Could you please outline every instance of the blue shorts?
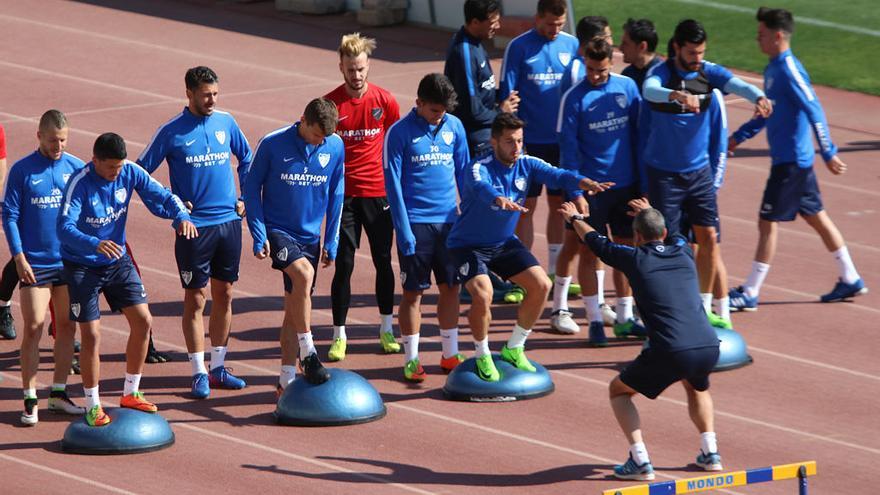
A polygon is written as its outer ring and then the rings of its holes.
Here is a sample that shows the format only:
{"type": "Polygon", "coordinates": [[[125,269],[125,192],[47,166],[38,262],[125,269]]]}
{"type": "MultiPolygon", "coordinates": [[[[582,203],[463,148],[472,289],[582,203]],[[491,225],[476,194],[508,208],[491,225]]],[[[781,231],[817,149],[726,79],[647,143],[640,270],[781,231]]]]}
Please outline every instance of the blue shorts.
{"type": "Polygon", "coordinates": [[[760,213],[760,218],[769,221],[791,221],[795,219],[798,213],[805,216],[815,215],[824,209],[813,167],[805,168],[798,167],[796,163],[772,165],[770,175],[765,186],[760,213]]]}
{"type": "Polygon", "coordinates": [[[175,247],[175,255],[183,289],[200,289],[207,285],[209,278],[213,278],[226,282],[234,282],[238,280],[242,241],[241,219],[229,221],[225,223],[198,228],[198,237],[189,240],[182,236],[176,236],[175,247]]]}
{"type": "MultiPolygon", "coordinates": [[[[558,144],[552,143],[544,144],[529,144],[525,146],[525,152],[530,155],[541,159],[553,166],[558,166],[560,158],[560,150],[558,144]]],[[[527,197],[531,198],[540,196],[543,188],[543,184],[533,179],[531,179],[527,193],[527,197]]],[[[563,191],[560,189],[551,189],[548,187],[547,192],[548,196],[561,196],[563,191]]]]}
{"type": "Polygon", "coordinates": [[[292,281],[284,271],[287,267],[300,258],[306,258],[310,263],[315,271],[315,275],[312,282],[312,291],[317,277],[317,268],[320,255],[320,243],[305,245],[300,243],[284,232],[273,230],[268,232],[267,237],[270,244],[270,255],[272,262],[272,268],[278,270],[282,271],[284,288],[286,293],[292,293],[292,281]]]}
{"type": "Polygon", "coordinates": [[[470,130],[467,131],[467,137],[471,159],[474,160],[492,153],[492,150],[490,142],[491,136],[491,127],[484,127],[472,131],[470,130]]]}
{"type": "Polygon", "coordinates": [[[464,284],[471,279],[479,275],[486,275],[491,271],[503,279],[508,279],[534,266],[540,266],[539,262],[529,250],[522,243],[517,237],[511,237],[501,245],[489,247],[474,247],[450,248],[449,252],[454,266],[458,267],[456,276],[459,284],[464,284]]]}
{"type": "Polygon", "coordinates": [[[411,228],[416,240],[414,256],[402,256],[399,252],[401,286],[407,291],[421,291],[431,287],[431,273],[433,272],[437,284],[456,285],[456,266],[452,261],[446,246],[446,241],[453,224],[449,223],[428,224],[424,223],[413,223],[411,228]]]}
{"type": "Polygon", "coordinates": [[[681,229],[681,214],[686,213],[692,225],[703,226],[715,226],[718,221],[717,194],[710,167],[707,166],[695,171],[682,173],[664,171],[651,167],[647,168],[649,196],[652,206],[657,209],[664,215],[669,233],[683,233],[681,229]]]}
{"type": "Polygon", "coordinates": [[[33,287],[37,287],[46,285],[50,285],[54,287],[67,285],[66,279],[64,278],[63,267],[43,268],[36,268],[32,267],[32,270],[36,279],[36,283],[32,284],[27,284],[23,282],[18,283],[20,288],[33,287]]]}
{"type": "Polygon", "coordinates": [[[123,257],[113,264],[101,267],[91,267],[64,260],[64,276],[67,281],[70,300],[70,320],[78,322],[87,322],[100,319],[100,312],[98,304],[98,295],[103,293],[112,311],[118,311],[131,306],[148,303],[144,287],[130,256],[126,253],[123,257]]]}
{"type": "Polygon", "coordinates": [[[712,346],[672,352],[658,351],[650,347],[642,351],[620,374],[620,378],[623,383],[650,399],[655,399],[668,387],[678,381],[686,380],[698,391],[704,391],[709,389],[709,375],[717,362],[719,355],[719,346],[712,346]]]}
{"type": "MultiPolygon", "coordinates": [[[[628,214],[631,210],[628,204],[631,200],[641,197],[636,186],[632,185],[620,188],[611,189],[595,195],[584,195],[588,203],[590,215],[587,221],[592,228],[604,236],[608,236],[609,229],[615,240],[619,238],[633,238],[633,232],[632,225],[633,217],[628,214]]],[[[574,229],[566,223],[566,229],[574,229]]]]}

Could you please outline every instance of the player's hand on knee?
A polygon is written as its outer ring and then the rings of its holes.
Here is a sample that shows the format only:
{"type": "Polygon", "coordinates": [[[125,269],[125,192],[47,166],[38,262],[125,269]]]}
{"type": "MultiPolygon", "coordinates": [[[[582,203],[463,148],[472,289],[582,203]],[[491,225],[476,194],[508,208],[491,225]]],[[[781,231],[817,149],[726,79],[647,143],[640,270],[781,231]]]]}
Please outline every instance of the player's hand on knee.
{"type": "Polygon", "coordinates": [[[114,242],[110,240],[103,240],[99,242],[97,247],[96,252],[104,255],[110,259],[120,259],[123,254],[123,248],[114,242]]]}
{"type": "Polygon", "coordinates": [[[840,175],[846,172],[847,167],[846,163],[841,160],[837,155],[836,155],[826,162],[826,165],[831,172],[836,175],[840,175]]]}
{"type": "Polygon", "coordinates": [[[188,221],[182,221],[178,226],[177,230],[177,234],[186,238],[187,239],[192,239],[198,237],[198,232],[196,226],[192,222],[188,221]]]}

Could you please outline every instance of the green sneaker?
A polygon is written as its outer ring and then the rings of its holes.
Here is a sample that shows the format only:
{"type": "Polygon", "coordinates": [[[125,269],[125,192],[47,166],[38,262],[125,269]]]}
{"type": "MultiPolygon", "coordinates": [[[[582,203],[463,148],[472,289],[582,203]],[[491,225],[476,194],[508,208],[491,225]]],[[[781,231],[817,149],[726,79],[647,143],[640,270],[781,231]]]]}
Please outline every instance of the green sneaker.
{"type": "Polygon", "coordinates": [[[569,284],[568,295],[570,297],[578,297],[582,295],[582,289],[580,284],[574,283],[569,284]]]}
{"type": "Polygon", "coordinates": [[[476,358],[476,371],[479,378],[488,382],[496,382],[500,380],[500,375],[495,365],[491,354],[487,354],[476,358]]]}
{"type": "Polygon", "coordinates": [[[346,339],[340,338],[336,338],[331,345],[328,354],[328,361],[341,361],[345,359],[346,353],[347,343],[346,339]]]}
{"type": "Polygon", "coordinates": [[[424,381],[426,377],[426,373],[420,363],[418,359],[414,359],[407,362],[404,368],[404,376],[407,381],[416,382],[420,382],[424,381]]]}
{"type": "Polygon", "coordinates": [[[502,359],[512,364],[522,371],[535,372],[536,368],[531,363],[526,356],[524,351],[524,347],[509,348],[505,345],[501,351],[501,355],[502,359]]]}
{"type": "Polygon", "coordinates": [[[387,354],[400,352],[401,347],[396,341],[393,333],[389,332],[381,332],[380,338],[380,342],[382,346],[383,352],[387,354]]]}
{"type": "Polygon", "coordinates": [[[633,319],[630,319],[623,323],[615,323],[613,327],[614,335],[619,338],[633,337],[640,338],[645,338],[647,335],[647,330],[633,319]]]}
{"type": "Polygon", "coordinates": [[[85,416],[85,420],[89,426],[94,427],[98,427],[107,425],[111,422],[111,418],[104,411],[101,405],[95,405],[87,412],[85,416]]]}
{"type": "Polygon", "coordinates": [[[523,300],[525,296],[525,290],[519,286],[515,286],[510,290],[504,294],[504,302],[510,304],[520,304],[523,300]]]}
{"type": "Polygon", "coordinates": [[[732,323],[729,319],[725,319],[718,315],[713,312],[709,312],[707,315],[708,320],[711,326],[722,329],[732,329],[732,323]]]}

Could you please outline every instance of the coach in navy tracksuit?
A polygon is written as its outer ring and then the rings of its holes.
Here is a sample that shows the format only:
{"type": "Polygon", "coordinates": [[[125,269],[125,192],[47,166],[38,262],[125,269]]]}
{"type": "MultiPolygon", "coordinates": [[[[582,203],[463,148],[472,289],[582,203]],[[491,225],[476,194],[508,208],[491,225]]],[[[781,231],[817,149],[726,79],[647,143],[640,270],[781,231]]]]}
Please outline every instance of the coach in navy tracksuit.
{"type": "MultiPolygon", "coordinates": [[[[631,445],[629,458],[625,464],[615,467],[615,476],[622,479],[654,480],[653,470],[642,438],[638,413],[631,398],[639,392],[652,400],[673,383],[681,381],[686,391],[691,417],[701,434],[701,451],[695,463],[707,471],[720,471],[722,467],[715,439],[712,401],[708,391],[709,375],[719,357],[719,340],[707,321],[701,305],[697,275],[692,252],[686,240],[679,234],[674,234],[664,243],[667,233],[664,217],[659,211],[649,207],[639,212],[633,223],[636,247],[615,244],[595,231],[588,223],[589,207],[584,215],[579,215],[574,203],[568,202],[560,209],[566,221],[572,225],[585,244],[605,263],[624,273],[630,282],[635,300],[647,328],[650,345],[610,383],[611,408],[631,445]]],[[[647,206],[645,200],[634,200],[647,206]]]]}

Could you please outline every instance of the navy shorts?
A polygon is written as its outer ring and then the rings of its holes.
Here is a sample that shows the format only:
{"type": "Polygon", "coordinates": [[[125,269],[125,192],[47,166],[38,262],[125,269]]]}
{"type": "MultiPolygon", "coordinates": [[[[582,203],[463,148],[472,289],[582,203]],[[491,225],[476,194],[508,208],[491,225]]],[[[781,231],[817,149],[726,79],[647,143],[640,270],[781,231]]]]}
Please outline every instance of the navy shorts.
{"type": "MultiPolygon", "coordinates": [[[[529,144],[525,146],[525,152],[532,156],[539,158],[554,166],[558,166],[560,158],[560,150],[558,144],[551,143],[545,144],[529,144]]],[[[533,179],[531,179],[527,193],[527,197],[531,198],[540,196],[543,188],[543,184],[533,179]]],[[[562,189],[550,189],[548,186],[547,193],[550,196],[562,196],[562,189]]]]}
{"type": "Polygon", "coordinates": [[[493,272],[503,279],[509,279],[533,266],[540,266],[539,262],[529,250],[522,243],[517,237],[511,237],[501,245],[490,247],[476,247],[450,248],[449,250],[454,266],[458,267],[456,275],[459,284],[464,284],[471,279],[479,275],[493,272]]]}
{"type": "Polygon", "coordinates": [[[655,399],[669,386],[681,380],[686,380],[698,391],[709,390],[709,375],[717,362],[719,355],[719,346],[712,346],[672,352],[657,351],[650,347],[642,351],[620,374],[620,378],[623,383],[650,399],[655,399]]]}
{"type": "Polygon", "coordinates": [[[471,159],[477,159],[492,153],[492,150],[490,142],[491,136],[491,127],[487,127],[474,130],[468,130],[467,137],[471,159]]]}
{"type": "Polygon", "coordinates": [[[817,215],[823,208],[821,197],[813,167],[805,168],[798,167],[796,163],[772,165],[770,175],[767,181],[763,196],[760,212],[760,218],[769,221],[791,221],[795,219],[798,213],[805,216],[817,215]]]}
{"type": "Polygon", "coordinates": [[[300,258],[306,258],[310,263],[315,271],[315,275],[312,282],[312,291],[317,277],[317,268],[320,255],[320,243],[316,243],[309,245],[301,244],[289,235],[283,232],[274,230],[268,232],[267,236],[270,244],[270,255],[272,262],[272,268],[282,271],[284,288],[286,293],[292,293],[292,281],[284,271],[287,267],[300,258]]]}
{"type": "Polygon", "coordinates": [[[399,252],[401,285],[405,291],[421,291],[431,287],[431,273],[433,273],[437,284],[456,285],[456,266],[452,260],[445,244],[453,223],[438,223],[434,224],[414,223],[411,228],[416,240],[415,253],[411,256],[402,256],[399,252]]]}
{"type": "Polygon", "coordinates": [[[241,220],[237,219],[225,223],[198,228],[198,237],[189,240],[182,236],[176,236],[175,247],[175,255],[183,289],[200,289],[207,285],[209,278],[213,278],[226,282],[234,282],[238,280],[242,241],[242,233],[241,220]]]}
{"type": "Polygon", "coordinates": [[[663,214],[670,234],[677,233],[683,233],[681,229],[681,214],[686,213],[692,225],[701,226],[715,226],[718,221],[717,194],[710,167],[707,166],[695,171],[682,173],[664,171],[651,167],[647,168],[649,196],[651,204],[663,214]]]}
{"type": "Polygon", "coordinates": [[[100,319],[100,312],[98,304],[98,297],[102,292],[112,311],[118,311],[131,306],[148,303],[145,289],[130,256],[126,253],[123,257],[113,264],[101,267],[93,267],[82,265],[64,260],[64,276],[67,282],[70,299],[70,320],[78,322],[87,322],[100,319]]]}
{"type": "Polygon", "coordinates": [[[63,267],[43,268],[36,268],[32,267],[32,270],[36,279],[36,283],[32,284],[27,284],[23,282],[18,283],[20,288],[33,287],[37,287],[46,285],[50,285],[54,287],[67,285],[66,279],[64,278],[63,267]]]}
{"type": "MultiPolygon", "coordinates": [[[[592,228],[604,236],[608,236],[609,227],[612,235],[615,239],[622,238],[633,238],[633,232],[632,225],[633,217],[628,214],[631,210],[628,204],[631,200],[641,197],[636,186],[632,185],[620,188],[612,189],[593,195],[585,195],[589,208],[590,214],[587,221],[592,228]]],[[[566,228],[573,229],[570,225],[566,223],[566,228]]]]}

